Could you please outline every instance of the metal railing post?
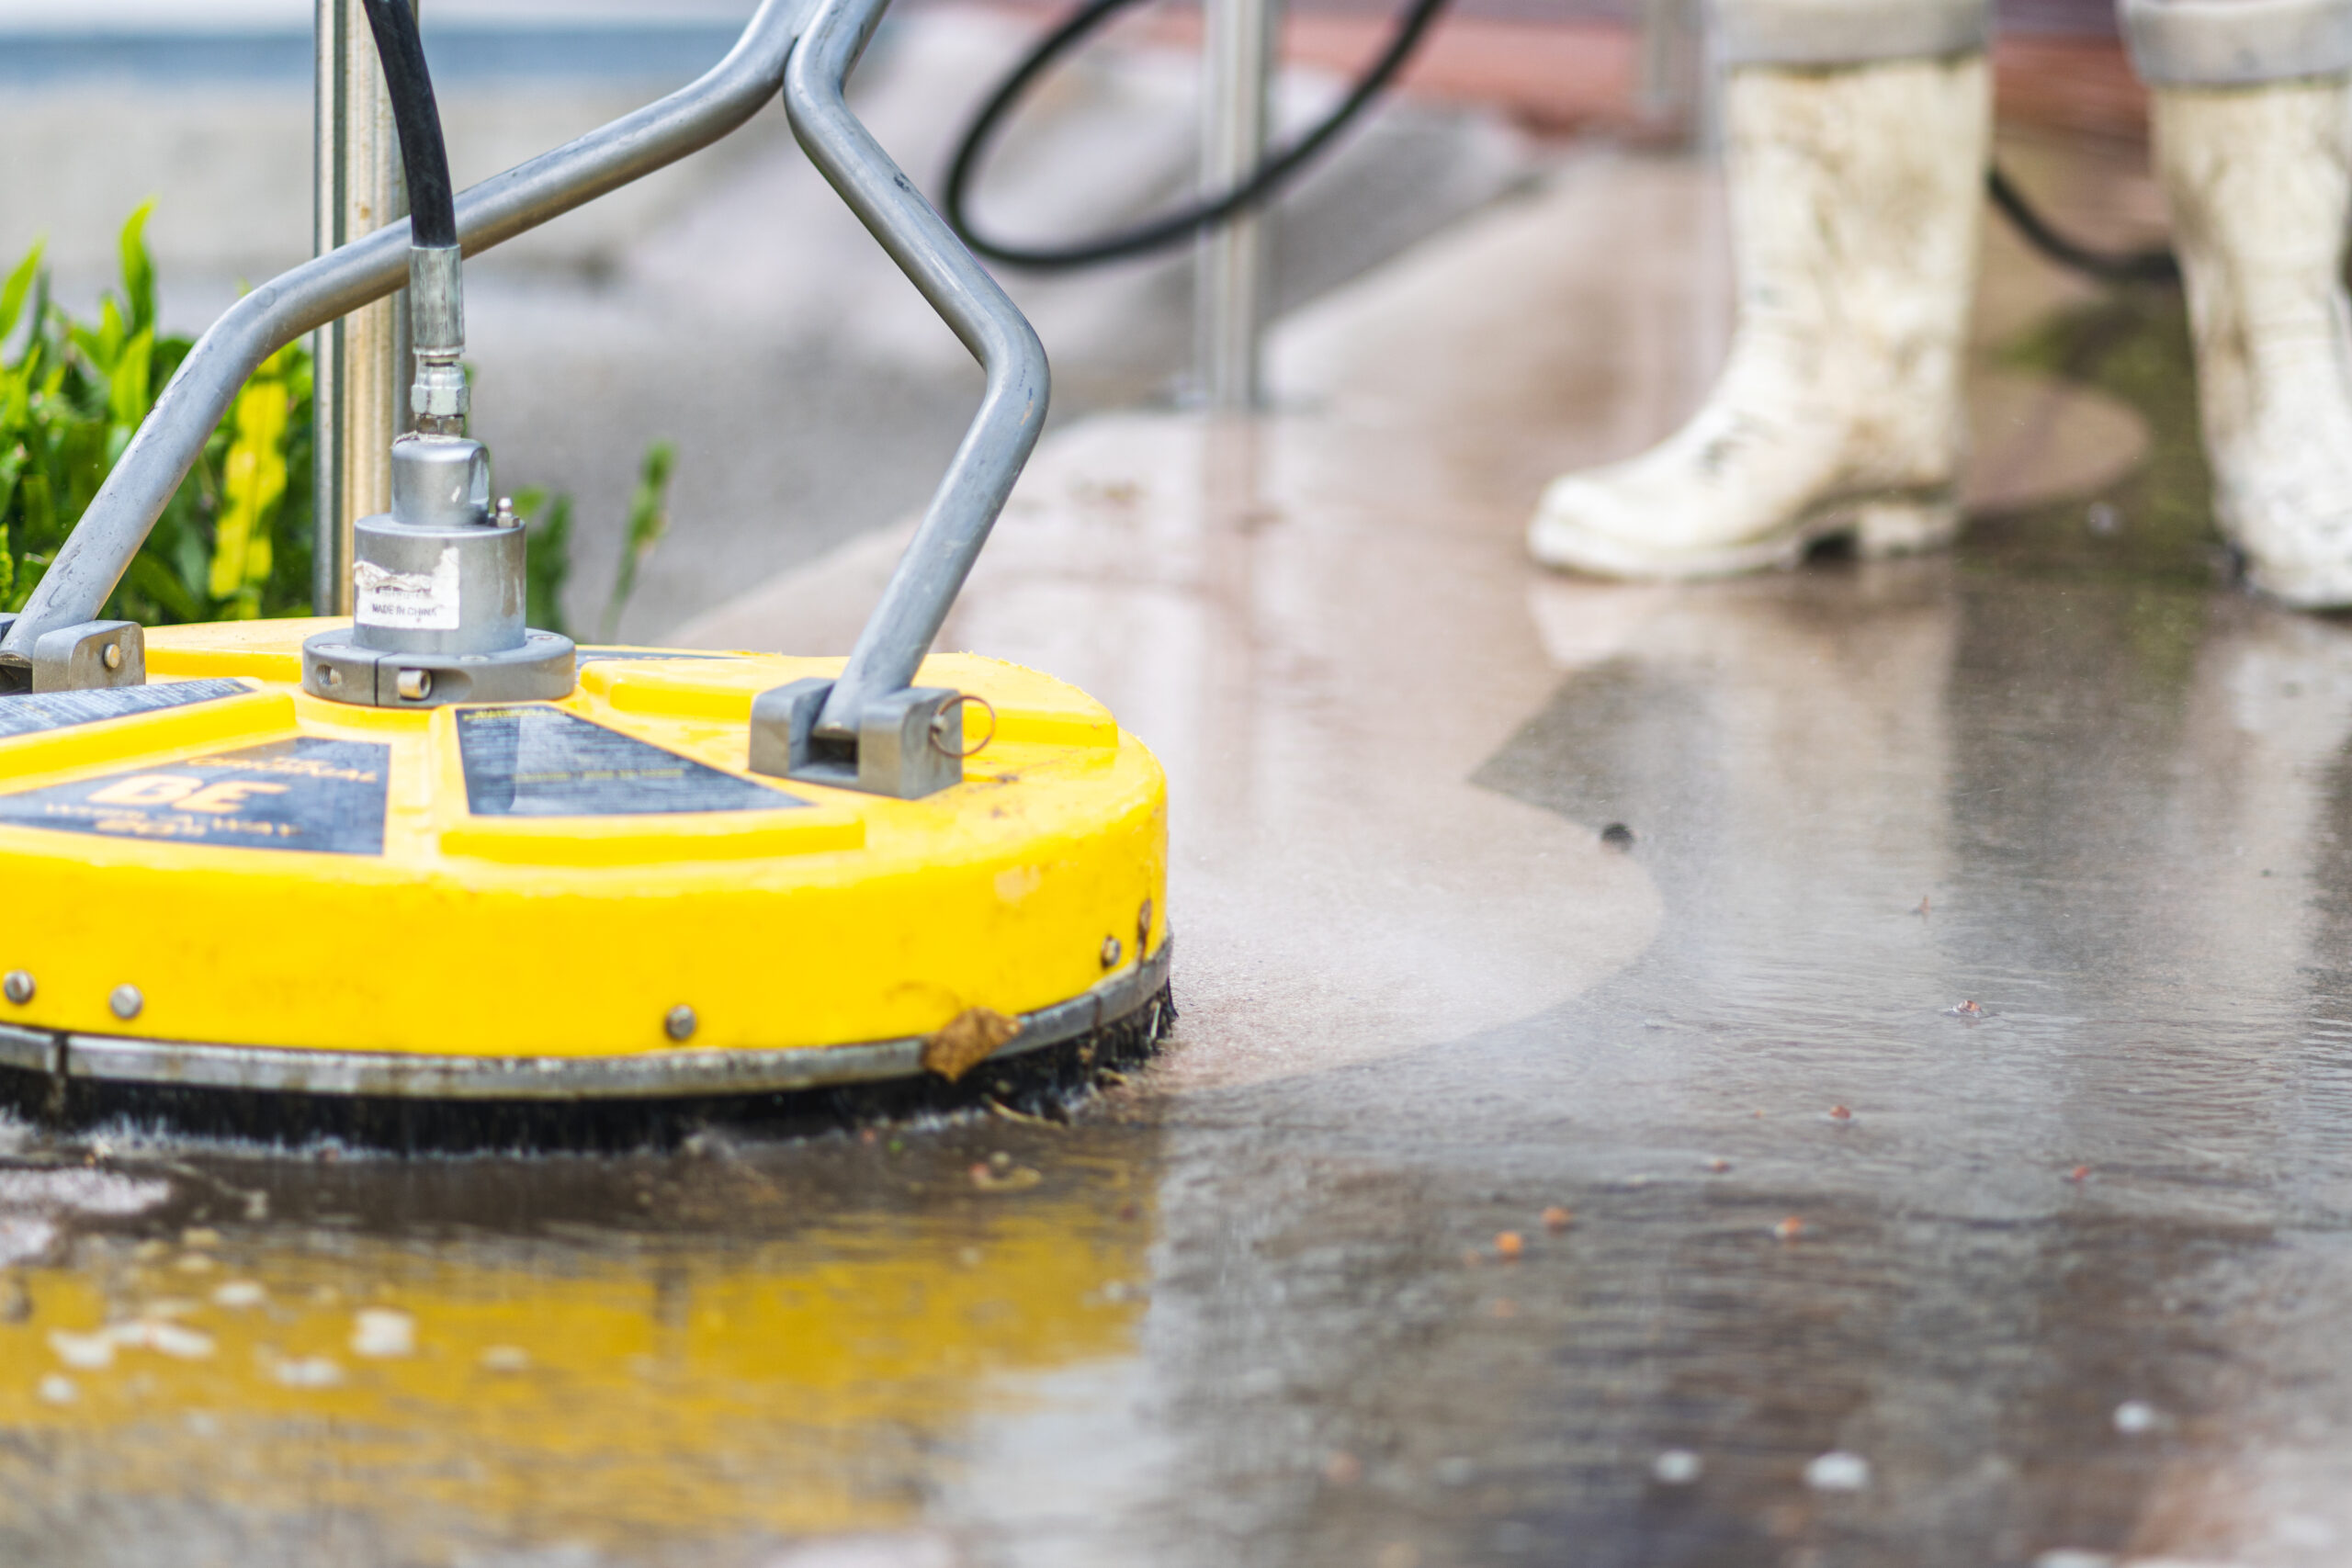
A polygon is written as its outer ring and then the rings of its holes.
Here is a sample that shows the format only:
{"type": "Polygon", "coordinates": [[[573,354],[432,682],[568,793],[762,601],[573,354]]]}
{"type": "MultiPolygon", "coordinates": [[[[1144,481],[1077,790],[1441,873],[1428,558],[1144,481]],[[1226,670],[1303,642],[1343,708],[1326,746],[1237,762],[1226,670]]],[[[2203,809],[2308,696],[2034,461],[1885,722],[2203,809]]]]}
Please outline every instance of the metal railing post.
{"type": "MultiPolygon", "coordinates": [[[[319,615],[351,614],[353,525],[357,519],[390,510],[390,445],[404,425],[400,400],[409,379],[407,297],[404,289],[322,326],[314,334],[313,603],[319,615]]],[[[317,0],[314,254],[326,254],[405,216],[405,190],[389,100],[361,0],[317,0]]]]}
{"type": "MultiPolygon", "coordinates": [[[[1202,397],[1213,411],[1253,410],[1262,400],[1261,339],[1269,308],[1271,213],[1260,209],[1240,214],[1205,233],[1198,248],[1196,297],[1197,371],[1202,397]]],[[[1211,197],[1231,189],[1252,175],[1261,163],[1269,139],[1272,82],[1280,53],[1283,0],[1205,0],[1202,186],[1211,197]]]]}

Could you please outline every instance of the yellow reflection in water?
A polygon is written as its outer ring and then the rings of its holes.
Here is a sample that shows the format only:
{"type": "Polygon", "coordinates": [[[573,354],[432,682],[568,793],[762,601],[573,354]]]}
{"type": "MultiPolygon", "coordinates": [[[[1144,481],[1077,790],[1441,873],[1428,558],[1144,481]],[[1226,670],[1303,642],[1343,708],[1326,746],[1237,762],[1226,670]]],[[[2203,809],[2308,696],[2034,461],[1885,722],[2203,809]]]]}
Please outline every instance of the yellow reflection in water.
{"type": "Polygon", "coordinates": [[[0,1515],[26,1522],[35,1501],[52,1518],[66,1492],[186,1499],[242,1513],[374,1512],[413,1545],[478,1536],[615,1542],[633,1537],[866,1529],[901,1522],[971,1416],[1020,1409],[1028,1375],[1124,1355],[1138,1312],[1121,1287],[1141,1272],[1142,1226],[1109,1234],[1080,1202],[1030,1201],[951,1232],[911,1220],[804,1235],[786,1242],[649,1241],[634,1246],[461,1242],[439,1248],[310,1230],[228,1240],[211,1269],[187,1272],[179,1256],[28,1272],[31,1317],[0,1328],[0,1427],[28,1439],[0,1461],[0,1515]],[[354,1353],[359,1312],[401,1313],[414,1328],[413,1353],[379,1358],[354,1353]],[[103,1370],[68,1364],[111,1319],[176,1324],[153,1344],[118,1343],[103,1370]]]}

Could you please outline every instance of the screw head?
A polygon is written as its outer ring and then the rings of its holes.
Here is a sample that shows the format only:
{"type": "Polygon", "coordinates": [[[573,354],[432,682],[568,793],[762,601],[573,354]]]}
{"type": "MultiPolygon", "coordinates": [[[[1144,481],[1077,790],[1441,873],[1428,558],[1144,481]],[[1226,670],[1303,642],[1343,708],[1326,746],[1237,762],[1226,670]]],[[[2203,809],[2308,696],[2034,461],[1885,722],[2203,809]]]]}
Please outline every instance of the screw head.
{"type": "Polygon", "coordinates": [[[433,676],[429,671],[415,669],[403,669],[398,672],[395,682],[396,692],[401,700],[413,702],[422,701],[428,697],[433,688],[433,676]]]}
{"type": "Polygon", "coordinates": [[[107,644],[103,651],[102,660],[105,668],[109,671],[120,670],[123,660],[122,647],[119,642],[107,644]]]}
{"type": "Polygon", "coordinates": [[[143,997],[138,987],[129,984],[122,984],[114,988],[109,998],[110,1010],[118,1019],[127,1021],[136,1018],[143,1009],[143,997]]]}
{"type": "Polygon", "coordinates": [[[34,978],[29,973],[22,970],[16,970],[8,972],[4,979],[0,979],[0,995],[12,1004],[21,1006],[28,1004],[35,996],[37,987],[34,978]]]}
{"type": "Polygon", "coordinates": [[[1123,945],[1115,935],[1105,938],[1100,953],[1102,965],[1106,969],[1114,967],[1118,964],[1123,954],[1123,945]]]}
{"type": "Polygon", "coordinates": [[[671,1009],[665,1016],[664,1030],[668,1038],[674,1042],[683,1043],[690,1039],[695,1032],[699,1021],[693,1007],[682,1004],[671,1009]]]}

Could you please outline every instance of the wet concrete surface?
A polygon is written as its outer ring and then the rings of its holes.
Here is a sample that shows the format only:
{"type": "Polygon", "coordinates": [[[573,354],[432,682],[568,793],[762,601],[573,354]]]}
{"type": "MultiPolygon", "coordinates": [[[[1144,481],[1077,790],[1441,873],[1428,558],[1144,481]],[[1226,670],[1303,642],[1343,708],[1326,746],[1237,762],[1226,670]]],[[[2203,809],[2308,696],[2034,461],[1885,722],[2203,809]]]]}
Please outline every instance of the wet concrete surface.
{"type": "MultiPolygon", "coordinates": [[[[1278,345],[1284,411],[1246,428],[1136,414],[1077,424],[1043,447],[946,637],[1077,678],[1156,747],[1171,772],[1180,1027],[1166,1060],[1059,1125],[990,1114],[786,1141],[718,1129],[679,1148],[614,1156],[430,1160],[10,1129],[0,1205],[16,1287],[0,1310],[0,1555],[25,1563],[1018,1564],[2325,1564],[2352,1551],[2352,1386],[2342,1356],[2352,1261],[2346,943],[2352,628],[2262,605],[2228,583],[2194,491],[2174,301],[2090,299],[1990,241],[1999,299],[2042,299],[1983,348],[1987,366],[2099,400],[2065,462],[2008,475],[1957,556],[1692,587],[1629,588],[1544,576],[1521,561],[1516,534],[1543,476],[1641,443],[1671,421],[1706,375],[1704,243],[1668,247],[1687,267],[1624,268],[1597,238],[1703,212],[1672,171],[1599,159],[1301,315],[1278,345]]],[[[808,651],[846,636],[892,550],[881,536],[774,581],[707,623],[708,637],[808,651]]]]}

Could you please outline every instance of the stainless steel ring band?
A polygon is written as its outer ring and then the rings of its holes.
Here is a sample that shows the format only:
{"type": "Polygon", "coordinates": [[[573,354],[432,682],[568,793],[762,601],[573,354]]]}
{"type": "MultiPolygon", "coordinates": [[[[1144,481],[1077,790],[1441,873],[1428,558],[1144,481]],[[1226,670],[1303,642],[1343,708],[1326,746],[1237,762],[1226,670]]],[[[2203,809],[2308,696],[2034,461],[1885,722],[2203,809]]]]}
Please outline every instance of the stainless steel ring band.
{"type": "MultiPolygon", "coordinates": [[[[669,1099],[799,1090],[914,1078],[922,1073],[923,1037],[842,1045],[772,1050],[669,1049],[626,1056],[493,1058],[232,1046],[68,1033],[0,1024],[0,1066],[87,1081],[386,1099],[545,1101],[669,1099]]],[[[995,1054],[998,1059],[1051,1046],[1114,1023],[1151,1005],[1168,981],[1175,939],[1170,931],[1155,953],[1078,997],[1023,1016],[1021,1032],[995,1054]]]]}
{"type": "Polygon", "coordinates": [[[2122,0],[2122,22],[2132,58],[2142,79],[2154,85],[2237,86],[2299,78],[2321,77],[2352,73],[2352,0],[2122,0]]]}
{"type": "Polygon", "coordinates": [[[1987,0],[1717,0],[1716,23],[1723,61],[1729,66],[1834,67],[1909,59],[1934,58],[1984,51],[1991,36],[1987,0]]]}

